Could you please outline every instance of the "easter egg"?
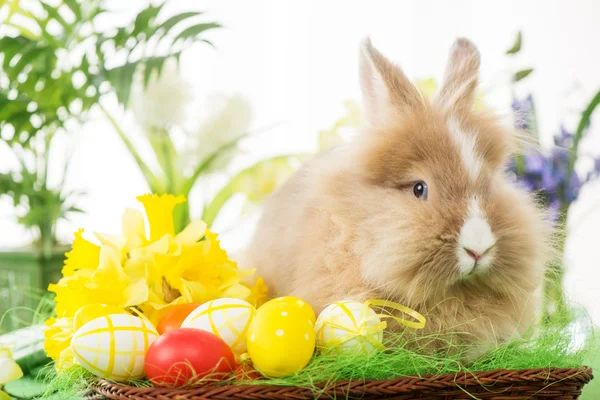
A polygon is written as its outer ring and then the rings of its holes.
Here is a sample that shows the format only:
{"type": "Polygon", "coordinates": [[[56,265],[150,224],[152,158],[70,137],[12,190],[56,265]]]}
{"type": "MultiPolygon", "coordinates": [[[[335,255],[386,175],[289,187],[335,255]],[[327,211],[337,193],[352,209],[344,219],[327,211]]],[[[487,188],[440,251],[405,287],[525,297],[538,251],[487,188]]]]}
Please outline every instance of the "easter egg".
{"type": "Polygon", "coordinates": [[[73,320],[74,330],[78,329],[88,322],[99,317],[104,316],[111,314],[122,314],[126,312],[123,309],[116,306],[103,304],[89,304],[80,308],[75,314],[73,320]]]}
{"type": "Polygon", "coordinates": [[[260,307],[262,310],[267,309],[270,307],[280,307],[282,304],[290,310],[294,310],[303,315],[314,325],[316,318],[314,311],[310,305],[301,299],[291,296],[286,296],[282,297],[279,297],[267,302],[260,307]]]}
{"type": "Polygon", "coordinates": [[[357,352],[365,354],[369,353],[382,346],[383,332],[386,324],[382,324],[379,318],[373,309],[357,301],[339,301],[330,305],[323,310],[318,317],[315,325],[315,329],[317,344],[318,348],[330,348],[340,352],[357,352]]]}
{"type": "Polygon", "coordinates": [[[205,303],[191,312],[181,325],[182,328],[193,328],[200,329],[211,332],[225,341],[230,347],[234,353],[240,355],[246,351],[246,333],[252,319],[256,312],[255,308],[245,301],[233,298],[221,298],[205,303]]]}
{"type": "Polygon", "coordinates": [[[181,328],[183,322],[191,312],[201,305],[198,303],[190,303],[188,304],[184,304],[178,305],[169,310],[161,319],[157,326],[157,332],[161,335],[171,330],[177,329],[181,328]]]}
{"type": "Polygon", "coordinates": [[[136,379],[144,377],[144,365],[145,355],[148,349],[159,335],[149,321],[129,314],[110,314],[89,321],[76,331],[72,338],[71,345],[75,359],[85,368],[94,374],[100,377],[117,381],[136,379]]]}
{"type": "Polygon", "coordinates": [[[255,368],[264,374],[273,377],[283,377],[291,375],[305,367],[312,357],[315,346],[315,338],[313,321],[309,317],[306,307],[311,307],[298,304],[296,300],[291,302],[275,299],[266,303],[259,308],[247,331],[247,345],[248,353],[255,368]]]}
{"type": "Polygon", "coordinates": [[[152,383],[163,386],[181,386],[192,383],[208,375],[212,378],[223,378],[232,372],[235,366],[234,356],[230,348],[222,339],[211,333],[203,330],[188,328],[183,328],[172,330],[159,337],[149,348],[146,356],[145,367],[146,374],[152,383]]]}

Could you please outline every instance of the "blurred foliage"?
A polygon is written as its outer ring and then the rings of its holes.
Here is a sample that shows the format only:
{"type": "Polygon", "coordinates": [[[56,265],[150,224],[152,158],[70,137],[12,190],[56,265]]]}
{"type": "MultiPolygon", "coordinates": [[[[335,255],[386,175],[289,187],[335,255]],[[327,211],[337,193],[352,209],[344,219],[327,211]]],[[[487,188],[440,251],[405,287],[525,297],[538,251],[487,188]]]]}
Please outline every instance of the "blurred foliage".
{"type": "Polygon", "coordinates": [[[319,149],[322,151],[336,146],[344,142],[344,132],[348,130],[352,133],[356,131],[359,128],[362,114],[360,106],[356,103],[347,99],[344,103],[345,112],[343,116],[341,117],[329,128],[320,132],[318,137],[319,143],[319,149]]]}
{"type": "MultiPolygon", "coordinates": [[[[149,72],[145,69],[139,69],[133,76],[130,105],[136,120],[143,133],[143,139],[152,153],[148,155],[143,154],[133,141],[132,136],[120,123],[120,118],[111,114],[106,108],[101,108],[136,163],[153,193],[182,195],[190,199],[190,193],[195,186],[201,186],[199,199],[195,198],[192,202],[201,206],[200,218],[211,226],[225,205],[236,195],[244,195],[246,203],[245,212],[253,205],[260,203],[292,174],[302,158],[302,154],[275,154],[251,161],[250,165],[240,166],[234,163],[243,152],[242,145],[252,140],[269,128],[251,130],[252,108],[246,99],[239,95],[210,94],[201,110],[204,118],[195,113],[189,119],[186,111],[194,104],[190,91],[191,83],[184,79],[177,64],[168,59],[161,70],[149,72]],[[224,178],[225,182],[215,191],[211,183],[224,178]]],[[[190,202],[178,205],[175,209],[175,230],[179,233],[190,221],[190,202]]]]}
{"type": "MultiPolygon", "coordinates": [[[[65,189],[65,177],[69,162],[65,163],[61,181],[53,187],[49,187],[48,183],[49,155],[49,146],[53,135],[49,134],[39,135],[33,139],[34,145],[26,148],[14,145],[12,151],[18,161],[19,168],[16,172],[0,174],[0,195],[8,196],[16,209],[19,223],[27,228],[36,230],[38,235],[36,246],[42,251],[42,255],[46,257],[50,256],[54,247],[57,243],[55,230],[57,222],[62,219],[68,219],[72,214],[84,212],[75,205],[79,196],[83,195],[83,192],[73,190],[69,191],[65,189]]],[[[6,144],[0,143],[0,147],[7,147],[6,144]]]]}
{"type": "MultiPolygon", "coordinates": [[[[563,254],[566,237],[566,224],[570,206],[579,196],[580,190],[584,184],[600,176],[600,158],[594,159],[593,168],[584,175],[579,174],[575,168],[577,160],[582,158],[579,151],[579,143],[589,128],[591,116],[600,103],[600,90],[593,97],[580,115],[576,131],[572,132],[561,125],[559,132],[553,134],[554,146],[550,151],[536,150],[528,150],[517,155],[509,165],[509,169],[514,175],[519,184],[537,195],[538,199],[544,203],[548,210],[549,216],[556,224],[557,230],[556,246],[558,251],[563,254]]],[[[567,325],[574,317],[569,314],[563,287],[565,268],[561,260],[551,262],[547,270],[544,291],[545,298],[543,313],[544,322],[549,325],[567,325]]],[[[535,104],[532,94],[522,99],[517,97],[514,85],[531,74],[534,70],[530,68],[513,73],[512,86],[513,99],[512,106],[515,118],[515,125],[517,129],[527,132],[538,145],[541,133],[538,128],[535,104]]],[[[521,50],[523,41],[521,32],[519,32],[514,43],[506,53],[511,56],[516,56],[521,50]]]]}
{"type": "Polygon", "coordinates": [[[178,59],[182,51],[197,41],[209,42],[200,37],[205,31],[219,27],[216,22],[202,23],[196,21],[201,12],[185,12],[165,18],[159,17],[165,3],[147,6],[131,20],[107,30],[100,30],[99,19],[110,20],[111,14],[100,0],[74,0],[25,2],[17,0],[1,0],[0,11],[7,17],[1,22],[2,32],[0,40],[0,139],[18,160],[18,170],[0,176],[0,195],[10,195],[15,206],[24,206],[27,211],[19,213],[19,222],[28,227],[35,227],[39,232],[41,244],[46,255],[55,243],[55,225],[58,220],[81,210],[69,202],[79,193],[64,191],[64,177],[57,187],[50,188],[48,184],[48,155],[52,139],[57,132],[74,130],[78,123],[84,122],[89,113],[105,95],[115,94],[119,102],[126,106],[129,100],[134,73],[142,67],[145,83],[153,72],[159,72],[168,58],[178,59]],[[35,146],[31,145],[37,135],[42,137],[35,146]]]}
{"type": "Polygon", "coordinates": [[[2,60],[2,79],[0,83],[0,127],[3,139],[10,143],[18,142],[24,146],[40,130],[47,129],[51,131],[64,127],[66,122],[72,119],[81,121],[89,110],[106,94],[115,93],[122,104],[128,104],[133,77],[138,67],[143,66],[146,82],[153,71],[160,71],[165,61],[171,57],[179,58],[182,51],[196,41],[207,41],[199,37],[206,31],[221,26],[216,23],[192,23],[201,12],[187,12],[174,15],[167,19],[160,19],[159,15],[165,4],[149,5],[138,13],[133,20],[105,32],[99,29],[98,18],[108,19],[111,15],[100,0],[63,0],[53,6],[48,0],[24,3],[17,0],[3,1],[10,11],[4,24],[7,28],[7,34],[0,39],[0,53],[2,60]]]}

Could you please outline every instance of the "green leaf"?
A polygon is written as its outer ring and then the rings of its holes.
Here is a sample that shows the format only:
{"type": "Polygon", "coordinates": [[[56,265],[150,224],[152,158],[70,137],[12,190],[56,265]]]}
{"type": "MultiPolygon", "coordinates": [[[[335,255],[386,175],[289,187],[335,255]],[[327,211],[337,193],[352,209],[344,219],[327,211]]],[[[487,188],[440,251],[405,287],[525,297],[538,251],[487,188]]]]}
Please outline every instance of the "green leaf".
{"type": "Polygon", "coordinates": [[[530,75],[533,71],[533,69],[525,69],[527,70],[523,70],[516,72],[513,78],[513,82],[517,82],[525,78],[530,75]]]}
{"type": "Polygon", "coordinates": [[[208,30],[213,29],[219,28],[222,26],[217,23],[203,23],[201,24],[197,24],[189,27],[184,30],[177,35],[173,41],[173,45],[180,41],[185,42],[186,40],[196,38],[200,34],[208,30]]]}
{"type": "MultiPolygon", "coordinates": [[[[585,130],[589,123],[592,115],[595,110],[600,104],[600,91],[598,91],[588,104],[582,115],[575,133],[574,138],[572,151],[570,153],[570,166],[569,171],[573,170],[574,165],[577,155],[578,147],[580,142],[583,137],[585,130]]],[[[570,177],[570,174],[566,175],[570,177]]]]}
{"type": "Polygon", "coordinates": [[[29,40],[22,37],[13,38],[11,37],[4,37],[0,39],[0,44],[1,54],[3,54],[3,66],[4,70],[8,69],[11,61],[27,44],[29,40]]]}
{"type": "Polygon", "coordinates": [[[159,40],[167,34],[178,24],[183,21],[188,19],[202,14],[202,12],[185,12],[173,16],[166,20],[157,27],[155,33],[161,32],[159,40]]]}
{"type": "Polygon", "coordinates": [[[51,6],[42,1],[43,2],[40,2],[45,11],[48,13],[49,17],[50,17],[59,23],[67,33],[70,33],[73,29],[73,25],[69,24],[59,13],[57,8],[51,6]]]}
{"type": "Polygon", "coordinates": [[[77,0],[63,0],[63,3],[72,11],[76,18],[76,20],[81,20],[82,16],[82,12],[81,7],[77,0]]]}
{"type": "Polygon", "coordinates": [[[205,172],[210,170],[214,163],[218,160],[220,155],[227,152],[236,147],[239,142],[247,135],[244,134],[237,137],[221,146],[209,156],[205,158],[203,162],[195,169],[191,176],[184,181],[181,193],[182,194],[187,197],[189,197],[189,193],[198,178],[205,172]]]}
{"type": "Polygon", "coordinates": [[[10,26],[18,30],[21,35],[31,40],[39,40],[39,36],[35,34],[30,30],[29,29],[22,26],[9,21],[5,21],[4,23],[5,25],[10,26]]]}
{"type": "Polygon", "coordinates": [[[143,32],[148,38],[151,33],[154,21],[161,10],[165,3],[163,3],[157,6],[150,5],[145,9],[140,12],[136,17],[133,29],[130,36],[136,38],[143,32]]]}
{"type": "Polygon", "coordinates": [[[167,130],[161,129],[151,129],[146,135],[153,149],[158,162],[162,170],[165,181],[166,191],[169,193],[179,193],[179,181],[182,175],[179,170],[179,166],[177,152],[169,134],[167,130]]]}
{"type": "Polygon", "coordinates": [[[522,33],[519,31],[517,35],[513,44],[510,49],[506,51],[507,56],[508,55],[512,55],[517,53],[521,50],[522,40],[522,33]]]}
{"type": "Polygon", "coordinates": [[[40,49],[35,47],[35,43],[31,43],[22,49],[21,57],[18,61],[13,68],[17,75],[21,73],[27,65],[28,65],[35,59],[40,56],[44,54],[45,49],[40,49]]]}
{"type": "Polygon", "coordinates": [[[138,65],[138,61],[133,63],[127,63],[123,65],[106,71],[106,76],[114,89],[120,103],[126,107],[128,106],[134,75],[138,65]]]}
{"type": "Polygon", "coordinates": [[[152,171],[140,156],[136,148],[107,109],[100,104],[100,108],[111,124],[138,165],[142,173],[152,192],[160,193],[164,193],[165,189],[162,183],[152,172],[152,171]]]}
{"type": "Polygon", "coordinates": [[[162,71],[163,66],[167,59],[168,58],[162,57],[154,57],[146,59],[144,67],[144,78],[143,83],[145,88],[148,85],[153,72],[157,72],[157,77],[159,77],[162,71]]]}
{"type": "Polygon", "coordinates": [[[23,399],[33,399],[40,396],[45,393],[47,386],[44,384],[32,378],[24,377],[17,380],[10,382],[6,383],[3,388],[5,391],[13,397],[23,399]]]}

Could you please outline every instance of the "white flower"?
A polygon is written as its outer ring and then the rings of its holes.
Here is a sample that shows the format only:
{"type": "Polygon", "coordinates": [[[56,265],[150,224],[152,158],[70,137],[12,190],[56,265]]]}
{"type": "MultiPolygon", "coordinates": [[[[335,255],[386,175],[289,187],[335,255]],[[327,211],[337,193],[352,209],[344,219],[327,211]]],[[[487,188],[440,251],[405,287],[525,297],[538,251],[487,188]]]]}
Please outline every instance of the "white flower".
{"type": "Polygon", "coordinates": [[[207,103],[205,114],[208,114],[200,123],[197,129],[187,137],[184,155],[185,159],[185,164],[192,167],[196,167],[212,154],[224,145],[248,133],[252,120],[252,109],[251,105],[245,98],[238,94],[228,96],[220,94],[209,96],[207,103]]]}
{"type": "Polygon", "coordinates": [[[159,77],[157,71],[153,71],[147,85],[144,89],[144,76],[143,71],[139,71],[135,75],[131,93],[131,108],[136,119],[143,127],[148,128],[154,127],[163,128],[185,123],[186,117],[186,108],[192,98],[189,83],[181,76],[175,59],[169,59],[164,64],[159,77]]]}

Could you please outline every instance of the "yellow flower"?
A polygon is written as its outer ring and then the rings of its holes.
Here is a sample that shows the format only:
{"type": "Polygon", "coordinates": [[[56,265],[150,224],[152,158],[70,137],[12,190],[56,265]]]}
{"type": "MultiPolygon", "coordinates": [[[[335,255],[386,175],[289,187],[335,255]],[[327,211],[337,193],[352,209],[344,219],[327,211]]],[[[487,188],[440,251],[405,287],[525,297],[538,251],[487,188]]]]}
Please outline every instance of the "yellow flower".
{"type": "Polygon", "coordinates": [[[98,264],[100,248],[86,240],[82,236],[84,229],[79,229],[75,234],[75,238],[72,246],[72,250],[65,254],[66,260],[61,273],[65,276],[72,276],[77,270],[86,268],[87,269],[95,269],[98,264]]]}
{"type": "Polygon", "coordinates": [[[55,360],[59,369],[71,364],[75,361],[69,344],[74,331],[74,315],[85,306],[93,310],[138,309],[156,325],[167,310],[175,305],[193,302],[204,302],[221,297],[234,297],[246,300],[258,305],[263,302],[267,291],[263,281],[259,278],[252,287],[242,281],[255,272],[240,270],[221,247],[216,234],[210,231],[203,221],[193,221],[181,232],[175,235],[173,220],[173,207],[186,200],[181,196],[147,194],[138,198],[145,208],[151,238],[146,237],[146,227],[143,214],[139,210],[127,209],[122,218],[122,235],[95,234],[101,245],[96,245],[83,239],[81,230],[76,232],[72,250],[68,253],[62,277],[58,283],[50,285],[48,289],[56,294],[55,300],[57,317],[46,320],[45,349],[49,356],[55,360]]]}
{"type": "Polygon", "coordinates": [[[164,195],[160,196],[156,195],[147,194],[137,197],[137,198],[144,206],[150,227],[150,241],[154,241],[160,239],[166,234],[174,236],[174,231],[173,210],[176,205],[185,202],[185,197],[180,195],[176,197],[172,195],[164,195]]]}
{"type": "Polygon", "coordinates": [[[45,338],[44,347],[46,352],[49,357],[57,361],[61,360],[62,362],[56,365],[57,369],[60,369],[65,366],[63,364],[70,347],[71,338],[74,333],[72,318],[50,318],[44,323],[47,327],[44,333],[45,338]]]}
{"type": "Polygon", "coordinates": [[[267,298],[268,288],[264,281],[262,277],[258,277],[254,285],[250,289],[250,295],[247,300],[251,304],[258,308],[265,302],[267,298]]]}

